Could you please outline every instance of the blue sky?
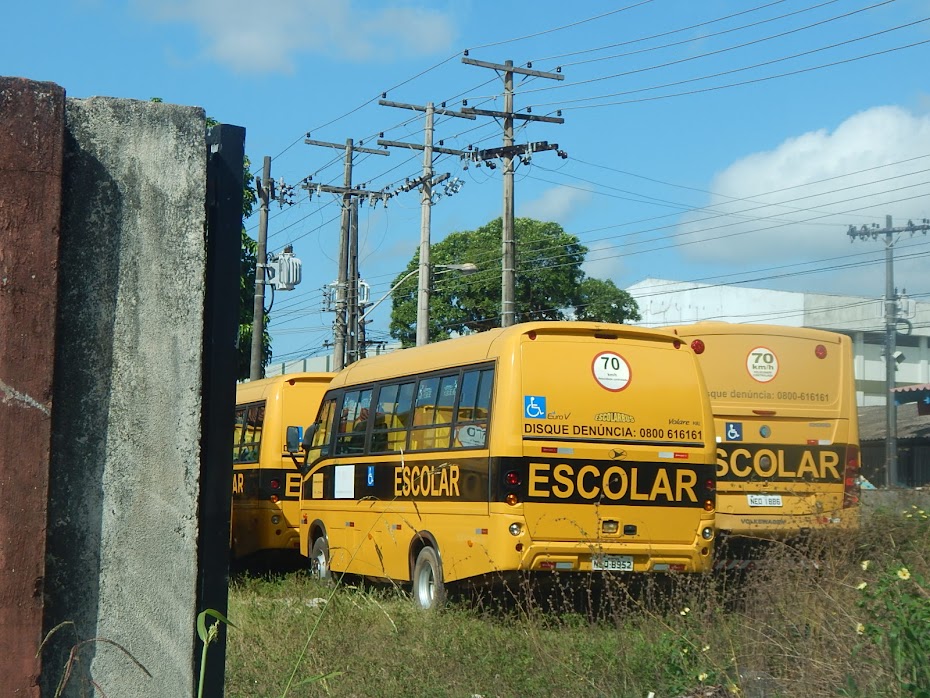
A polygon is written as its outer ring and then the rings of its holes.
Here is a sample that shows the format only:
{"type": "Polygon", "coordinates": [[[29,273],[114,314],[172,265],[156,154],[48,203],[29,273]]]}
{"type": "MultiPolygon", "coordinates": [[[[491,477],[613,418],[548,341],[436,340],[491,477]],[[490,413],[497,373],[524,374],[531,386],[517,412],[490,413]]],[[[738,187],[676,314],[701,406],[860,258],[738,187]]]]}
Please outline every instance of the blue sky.
{"type": "MultiPolygon", "coordinates": [[[[343,144],[348,137],[375,148],[377,138],[423,143],[422,114],[378,105],[379,96],[406,103],[503,109],[501,81],[493,71],[461,63],[464,49],[476,59],[562,72],[565,80],[516,79],[515,108],[543,115],[561,109],[565,124],[530,123],[518,129],[517,141],[555,141],[569,158],[539,152],[516,172],[516,215],[556,221],[589,248],[585,271],[625,287],[649,277],[880,297],[884,290],[884,246],[881,241],[849,241],[846,226],[930,218],[930,98],[925,77],[930,47],[930,4],[925,0],[629,0],[622,2],[374,1],[244,0],[61,0],[14,4],[5,9],[5,35],[0,47],[0,74],[57,82],[74,98],[102,95],[202,106],[213,119],[247,128],[247,151],[258,173],[264,155],[272,156],[272,177],[295,185],[311,174],[315,182],[342,184],[342,151],[305,145],[304,137],[343,144]]],[[[271,323],[275,361],[322,353],[334,315],[322,312],[322,287],[335,280],[339,209],[334,196],[299,191],[296,206],[271,208],[269,251],[292,244],[303,263],[303,284],[275,298],[271,323]]],[[[420,196],[414,191],[360,211],[360,270],[377,300],[419,246],[420,196]]],[[[453,231],[475,229],[502,214],[501,172],[442,157],[434,167],[464,182],[458,193],[442,197],[431,210],[433,242],[453,231]]],[[[394,148],[389,157],[356,156],[355,185],[394,189],[421,172],[422,155],[394,148]]],[[[897,241],[895,279],[914,299],[929,299],[928,236],[918,235],[897,241]]],[[[501,125],[486,117],[471,121],[437,117],[435,138],[453,149],[501,145],[501,125]]],[[[369,336],[386,339],[390,303],[375,310],[369,336]]],[[[256,234],[257,217],[246,225],[256,234]]]]}

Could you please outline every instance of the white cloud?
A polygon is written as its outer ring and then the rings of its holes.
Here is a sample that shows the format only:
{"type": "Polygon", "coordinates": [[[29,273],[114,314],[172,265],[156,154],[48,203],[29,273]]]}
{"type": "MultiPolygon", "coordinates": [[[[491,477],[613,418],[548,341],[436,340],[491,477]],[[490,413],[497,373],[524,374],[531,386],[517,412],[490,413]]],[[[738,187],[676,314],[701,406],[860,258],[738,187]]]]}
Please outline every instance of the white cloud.
{"type": "Polygon", "coordinates": [[[527,217],[542,221],[556,222],[565,225],[581,207],[588,203],[592,196],[590,192],[583,190],[561,186],[557,186],[547,190],[538,198],[524,202],[517,201],[517,216],[522,217],[527,217]]]}
{"type": "Polygon", "coordinates": [[[429,55],[448,48],[454,41],[454,24],[451,16],[431,7],[403,5],[384,5],[375,10],[365,6],[354,7],[352,0],[273,0],[257,3],[240,0],[135,0],[143,12],[156,20],[192,24],[198,31],[203,43],[203,56],[244,73],[293,72],[298,54],[333,56],[352,61],[389,60],[398,57],[429,55]]]}
{"type": "MultiPolygon", "coordinates": [[[[772,151],[756,153],[739,160],[718,175],[709,187],[713,192],[706,210],[686,215],[676,232],[678,245],[682,254],[693,261],[726,263],[748,268],[825,259],[851,253],[847,226],[876,223],[884,227],[886,214],[894,216],[894,225],[905,225],[908,218],[930,215],[928,173],[930,158],[913,159],[927,154],[930,137],[930,115],[917,115],[896,106],[875,107],[850,117],[832,132],[819,130],[787,140],[772,151]]],[[[867,242],[859,252],[865,252],[867,243],[880,252],[880,243],[867,242]]],[[[854,270],[846,276],[854,279],[858,273],[854,270]]]]}

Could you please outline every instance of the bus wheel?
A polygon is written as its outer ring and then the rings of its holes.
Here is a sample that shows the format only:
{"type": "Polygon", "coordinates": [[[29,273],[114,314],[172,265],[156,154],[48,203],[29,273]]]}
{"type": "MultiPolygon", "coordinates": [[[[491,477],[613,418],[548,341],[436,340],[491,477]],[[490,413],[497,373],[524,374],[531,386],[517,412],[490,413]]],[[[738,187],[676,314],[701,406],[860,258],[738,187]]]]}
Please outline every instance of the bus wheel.
{"type": "Polygon", "coordinates": [[[312,577],[322,581],[327,581],[331,579],[331,574],[329,565],[330,561],[330,555],[328,543],[325,537],[321,536],[314,541],[311,551],[310,558],[310,573],[312,577]]]}
{"type": "Polygon", "coordinates": [[[442,566],[436,550],[430,547],[424,547],[418,555],[413,572],[413,596],[416,606],[424,610],[440,609],[446,603],[446,595],[443,578],[442,566]]]}

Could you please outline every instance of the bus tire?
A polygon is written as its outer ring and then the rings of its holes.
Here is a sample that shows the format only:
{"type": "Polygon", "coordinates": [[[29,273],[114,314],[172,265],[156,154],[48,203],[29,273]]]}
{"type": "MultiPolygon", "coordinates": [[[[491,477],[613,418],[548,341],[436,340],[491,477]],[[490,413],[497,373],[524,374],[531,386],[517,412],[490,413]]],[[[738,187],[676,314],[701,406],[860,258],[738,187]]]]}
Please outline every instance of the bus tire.
{"type": "Polygon", "coordinates": [[[434,548],[427,546],[422,548],[417,557],[413,572],[413,599],[416,606],[423,610],[437,610],[444,606],[447,598],[444,583],[442,566],[437,552],[434,548]]]}
{"type": "Polygon", "coordinates": [[[310,576],[321,581],[331,581],[330,558],[330,553],[328,543],[325,537],[321,536],[314,540],[310,555],[310,576]]]}

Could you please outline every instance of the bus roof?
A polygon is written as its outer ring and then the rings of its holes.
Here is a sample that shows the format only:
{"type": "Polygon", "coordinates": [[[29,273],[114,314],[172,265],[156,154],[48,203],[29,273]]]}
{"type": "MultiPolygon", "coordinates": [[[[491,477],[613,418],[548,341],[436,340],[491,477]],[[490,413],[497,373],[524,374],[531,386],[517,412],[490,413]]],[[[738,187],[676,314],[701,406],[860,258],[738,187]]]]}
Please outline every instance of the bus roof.
{"type": "Polygon", "coordinates": [[[486,331],[433,343],[424,346],[407,348],[379,356],[363,359],[348,366],[332,380],[332,387],[359,384],[382,378],[405,375],[479,362],[505,354],[510,346],[521,337],[530,334],[591,336],[608,334],[613,337],[636,338],[667,343],[678,341],[672,333],[663,329],[652,329],[620,324],[582,321],[541,321],[522,323],[506,328],[495,328],[486,331]]]}
{"type": "Polygon", "coordinates": [[[285,383],[322,383],[328,385],[337,374],[330,372],[298,372],[287,374],[281,374],[261,379],[238,383],[236,387],[236,402],[247,402],[261,398],[276,387],[285,383]]]}
{"type": "Polygon", "coordinates": [[[679,336],[686,337],[697,337],[703,335],[755,335],[790,336],[804,338],[816,341],[832,343],[842,343],[849,340],[848,336],[832,331],[803,327],[768,324],[731,323],[724,321],[700,321],[692,324],[671,326],[664,328],[679,336]]]}

